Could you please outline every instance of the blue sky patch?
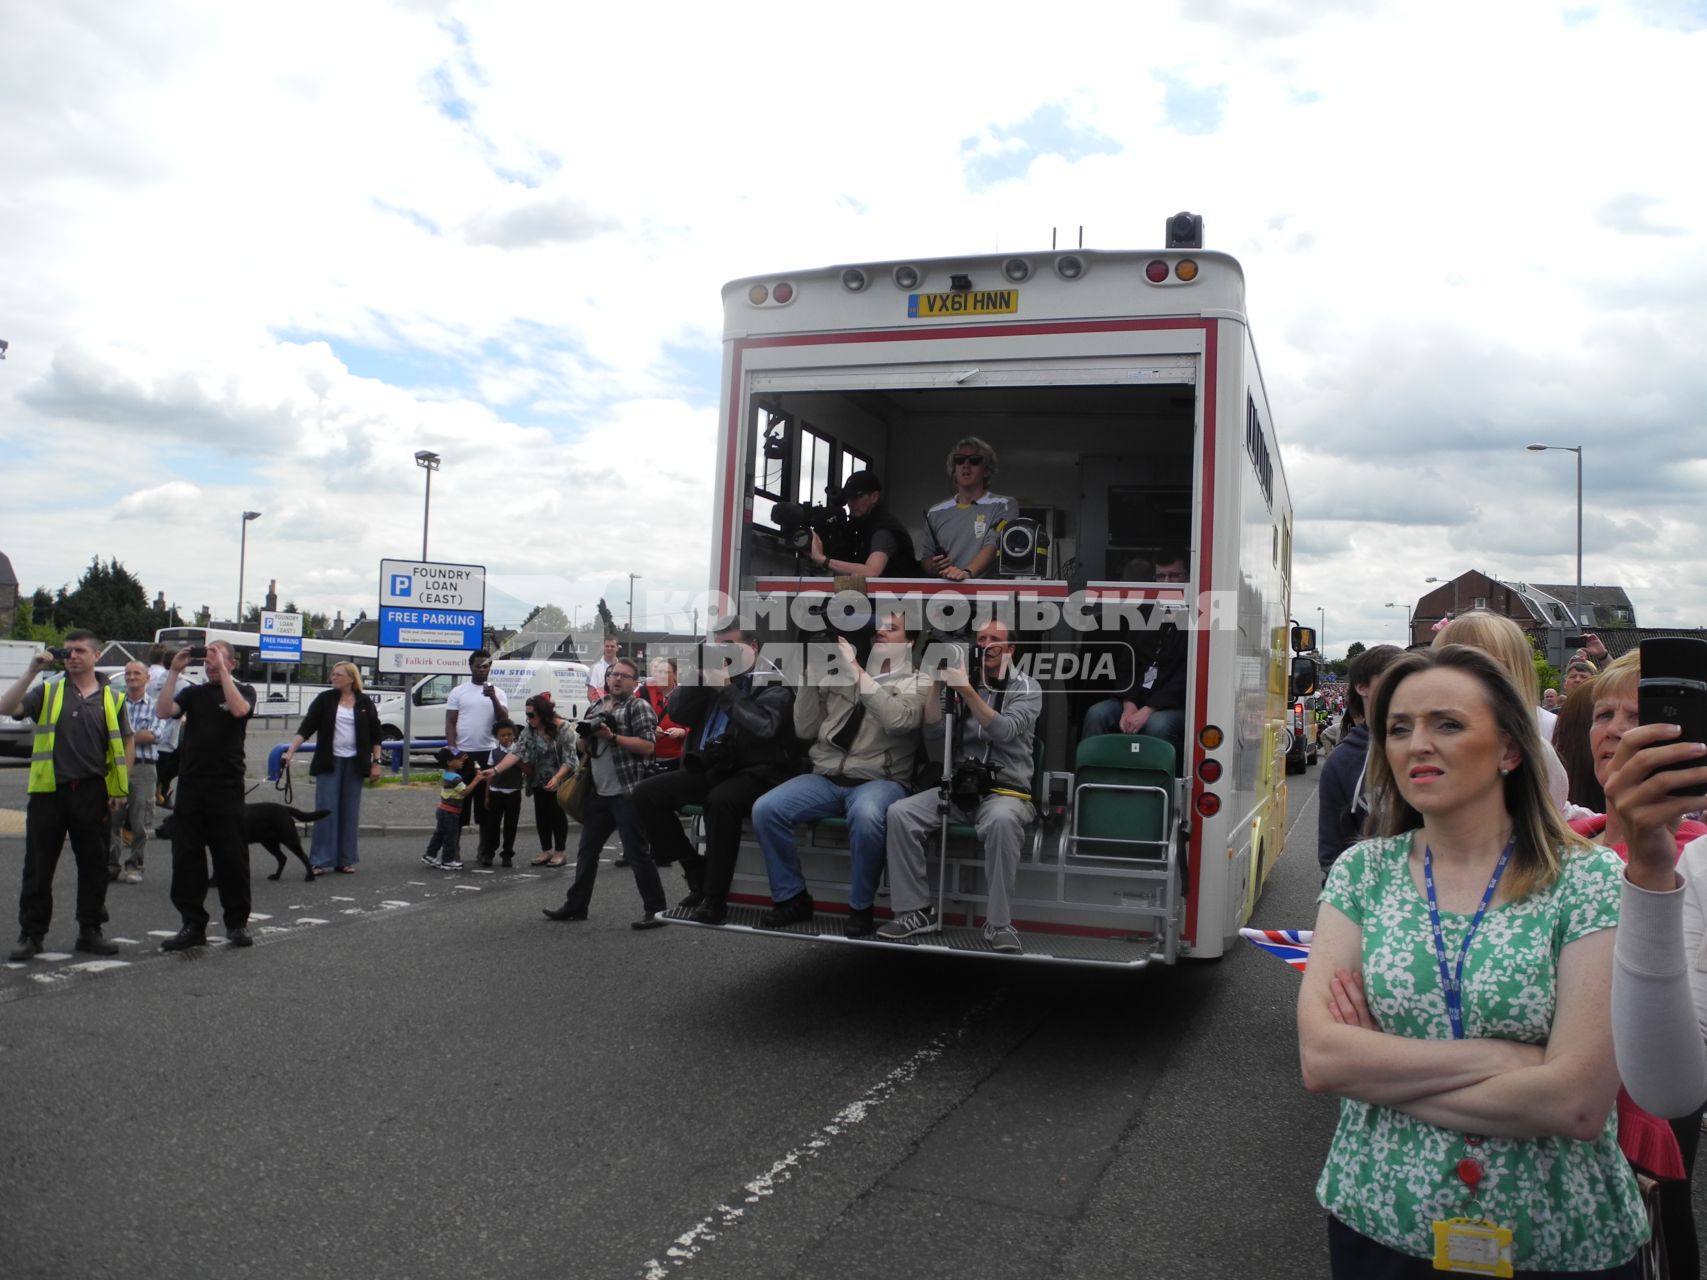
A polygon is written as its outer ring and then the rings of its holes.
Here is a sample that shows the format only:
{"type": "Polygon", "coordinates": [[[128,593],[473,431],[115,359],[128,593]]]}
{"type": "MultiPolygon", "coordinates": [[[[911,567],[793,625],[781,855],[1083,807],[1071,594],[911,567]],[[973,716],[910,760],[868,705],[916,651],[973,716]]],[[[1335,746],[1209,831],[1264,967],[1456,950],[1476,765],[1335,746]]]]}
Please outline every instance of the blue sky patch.
{"type": "Polygon", "coordinates": [[[1166,125],[1187,136],[1200,136],[1215,133],[1222,124],[1227,94],[1226,85],[1199,87],[1190,83],[1178,72],[1157,69],[1151,76],[1164,87],[1163,108],[1166,125]]]}
{"type": "Polygon", "coordinates": [[[1123,149],[1116,140],[1071,118],[1061,103],[1044,103],[1023,120],[1011,126],[993,126],[986,135],[966,138],[961,143],[962,160],[969,188],[980,191],[1001,182],[1024,177],[1034,160],[1043,155],[1055,155],[1072,162],[1091,156],[1117,154],[1123,149]]]}

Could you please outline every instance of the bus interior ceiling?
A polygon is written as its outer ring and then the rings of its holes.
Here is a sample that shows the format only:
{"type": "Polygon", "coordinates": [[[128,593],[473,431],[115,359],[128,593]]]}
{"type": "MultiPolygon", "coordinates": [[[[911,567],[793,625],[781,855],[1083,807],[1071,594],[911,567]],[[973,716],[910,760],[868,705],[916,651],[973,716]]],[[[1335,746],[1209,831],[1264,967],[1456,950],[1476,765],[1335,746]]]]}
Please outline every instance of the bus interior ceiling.
{"type": "MultiPolygon", "coordinates": [[[[992,444],[1000,460],[991,490],[1015,498],[1023,516],[1043,517],[1054,544],[1046,568],[1023,576],[1060,579],[1069,560],[1080,561],[1073,579],[1119,579],[1134,556],[1153,561],[1161,549],[1188,550],[1191,544],[1192,478],[1195,431],[1195,392],[1190,384],[1129,384],[875,389],[773,393],[755,397],[752,441],[757,522],[764,527],[767,491],[782,500],[824,503],[826,484],[868,464],[882,478],[884,506],[908,527],[921,554],[927,541],[924,512],[953,492],[946,470],[947,457],[959,439],[973,435],[992,444]],[[765,449],[766,423],[790,442],[785,458],[765,449]]],[[[770,540],[750,540],[745,577],[795,573],[796,559],[770,540]]]]}

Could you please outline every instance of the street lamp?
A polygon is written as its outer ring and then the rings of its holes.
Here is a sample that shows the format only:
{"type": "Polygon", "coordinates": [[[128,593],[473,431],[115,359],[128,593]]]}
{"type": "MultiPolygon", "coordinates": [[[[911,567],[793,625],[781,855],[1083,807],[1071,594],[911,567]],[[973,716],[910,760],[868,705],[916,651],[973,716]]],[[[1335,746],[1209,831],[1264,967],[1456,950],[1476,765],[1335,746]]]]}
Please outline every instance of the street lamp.
{"type": "Polygon", "coordinates": [[[423,541],[422,560],[426,561],[428,557],[428,525],[430,517],[430,499],[431,475],[441,467],[441,456],[429,450],[419,450],[414,455],[416,465],[426,471],[423,519],[423,541]]]}
{"type": "Polygon", "coordinates": [[[1326,657],[1326,649],[1324,640],[1325,632],[1325,608],[1318,606],[1319,624],[1317,635],[1317,651],[1326,657]]]}
{"type": "Polygon", "coordinates": [[[1412,609],[1409,603],[1402,604],[1395,602],[1387,602],[1384,607],[1391,608],[1404,608],[1406,612],[1406,643],[1407,647],[1413,642],[1412,625],[1412,609]]]}
{"type": "Polygon", "coordinates": [[[1574,624],[1580,628],[1582,611],[1582,533],[1583,513],[1582,480],[1583,446],[1579,445],[1569,446],[1534,443],[1526,446],[1527,450],[1535,452],[1553,450],[1574,452],[1576,457],[1577,503],[1576,547],[1576,577],[1574,617],[1574,624]]]}
{"type": "Polygon", "coordinates": [[[629,572],[628,615],[628,631],[631,645],[633,641],[633,615],[632,611],[633,599],[633,583],[643,576],[629,572]]]}
{"type": "MultiPolygon", "coordinates": [[[[1458,578],[1454,577],[1451,581],[1453,589],[1453,601],[1452,616],[1455,620],[1459,613],[1458,578]]],[[[1439,584],[1446,580],[1436,577],[1429,577],[1424,579],[1425,583],[1432,584],[1439,584]]]]}
{"type": "Polygon", "coordinates": [[[246,562],[246,539],[247,523],[261,517],[262,512],[252,511],[243,511],[240,527],[240,562],[239,585],[235,626],[240,629],[243,622],[243,605],[246,562]]]}

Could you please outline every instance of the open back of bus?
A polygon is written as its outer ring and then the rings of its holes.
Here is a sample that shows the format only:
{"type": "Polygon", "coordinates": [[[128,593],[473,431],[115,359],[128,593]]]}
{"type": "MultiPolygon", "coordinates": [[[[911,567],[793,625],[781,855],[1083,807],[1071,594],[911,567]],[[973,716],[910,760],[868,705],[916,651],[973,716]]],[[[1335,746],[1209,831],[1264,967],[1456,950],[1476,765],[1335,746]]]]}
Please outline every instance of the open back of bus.
{"type": "MultiPolygon", "coordinates": [[[[1244,309],[1243,272],[1230,256],[1202,251],[1153,253],[1072,251],[835,267],[737,280],[724,287],[725,343],[711,581],[714,591],[773,599],[830,587],[783,539],[772,518],[777,502],[823,503],[826,487],[869,467],[883,479],[883,503],[925,546],[925,510],[953,493],[946,460],[962,436],[991,441],[1001,460],[990,490],[1012,497],[1049,545],[1048,555],[1003,556],[995,576],[971,582],[877,579],[873,591],[1029,601],[1146,601],[1191,630],[1187,727],[1162,831],[1139,833],[1157,845],[1064,841],[1084,699],[1068,658],[1043,671],[1044,823],[1020,865],[1013,904],[1027,959],[1127,965],[1220,953],[1250,912],[1283,840],[1290,504],[1244,309]],[[1129,567],[1167,549],[1184,550],[1191,569],[1187,587],[1129,580],[1129,567]]],[[[954,842],[940,874],[947,929],[921,945],[980,953],[983,857],[968,841],[954,842]]],[[[811,830],[799,836],[803,864],[820,918],[790,932],[842,942],[835,904],[846,904],[849,862],[838,832],[811,830]]],[[[769,904],[762,859],[750,843],[744,848],[730,903],[769,904]]],[[[1039,652],[1072,650],[1072,627],[1045,615],[1015,637],[1039,652]]]]}

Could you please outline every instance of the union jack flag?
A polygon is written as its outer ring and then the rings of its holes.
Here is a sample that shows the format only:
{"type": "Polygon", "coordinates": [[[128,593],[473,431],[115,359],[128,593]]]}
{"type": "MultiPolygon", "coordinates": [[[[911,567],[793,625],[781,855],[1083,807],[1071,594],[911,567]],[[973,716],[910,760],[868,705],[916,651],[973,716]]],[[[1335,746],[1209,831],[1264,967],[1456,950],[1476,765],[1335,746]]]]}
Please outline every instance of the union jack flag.
{"type": "Polygon", "coordinates": [[[1281,959],[1301,973],[1306,968],[1313,934],[1313,930],[1284,930],[1241,928],[1238,934],[1259,948],[1281,959]]]}

